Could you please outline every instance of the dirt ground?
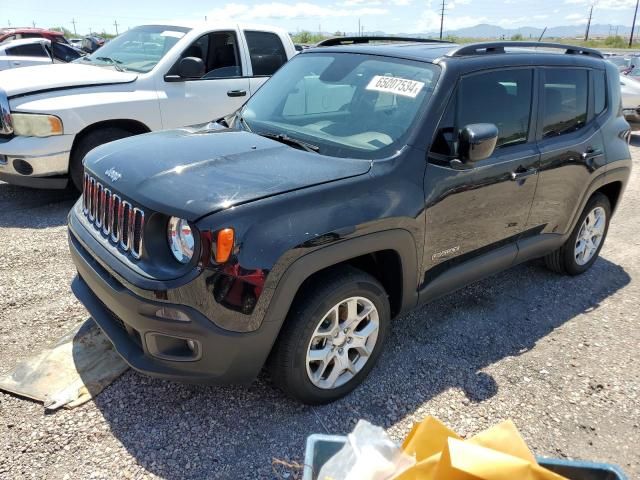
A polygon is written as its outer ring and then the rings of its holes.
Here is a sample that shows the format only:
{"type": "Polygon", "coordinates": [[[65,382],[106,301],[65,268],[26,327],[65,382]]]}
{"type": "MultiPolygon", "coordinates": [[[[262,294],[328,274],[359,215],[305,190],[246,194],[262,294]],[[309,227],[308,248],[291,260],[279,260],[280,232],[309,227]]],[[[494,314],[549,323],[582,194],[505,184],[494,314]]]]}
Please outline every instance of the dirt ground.
{"type": "MultiPolygon", "coordinates": [[[[599,260],[587,274],[573,278],[552,274],[537,261],[522,265],[428,305],[397,320],[379,365],[357,391],[333,405],[313,407],[299,405],[284,397],[263,375],[250,387],[196,387],[156,380],[128,371],[95,400],[77,409],[46,414],[39,403],[0,393],[0,478],[299,478],[298,470],[273,464],[274,459],[301,463],[306,435],[316,432],[347,433],[360,417],[385,427],[395,440],[403,439],[413,423],[433,414],[464,435],[471,435],[506,418],[513,419],[534,451],[541,456],[578,458],[619,464],[632,479],[640,476],[640,328],[640,136],[633,139],[635,170],[599,260]]],[[[28,190],[0,183],[0,374],[9,370],[18,360],[34,353],[88,317],[68,287],[75,273],[67,250],[66,215],[74,200],[69,193],[28,190]]]]}

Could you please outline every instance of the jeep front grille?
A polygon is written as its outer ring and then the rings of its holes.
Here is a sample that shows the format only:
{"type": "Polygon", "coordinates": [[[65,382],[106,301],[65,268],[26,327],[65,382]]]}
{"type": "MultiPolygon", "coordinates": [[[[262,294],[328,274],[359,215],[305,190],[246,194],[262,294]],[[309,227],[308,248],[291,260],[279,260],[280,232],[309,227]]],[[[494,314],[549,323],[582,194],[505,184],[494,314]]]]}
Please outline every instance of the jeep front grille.
{"type": "Polygon", "coordinates": [[[89,221],[103,236],[126,252],[130,253],[133,258],[139,259],[142,253],[144,218],[144,211],[132,205],[91,176],[85,173],[83,189],[83,212],[89,221]]]}

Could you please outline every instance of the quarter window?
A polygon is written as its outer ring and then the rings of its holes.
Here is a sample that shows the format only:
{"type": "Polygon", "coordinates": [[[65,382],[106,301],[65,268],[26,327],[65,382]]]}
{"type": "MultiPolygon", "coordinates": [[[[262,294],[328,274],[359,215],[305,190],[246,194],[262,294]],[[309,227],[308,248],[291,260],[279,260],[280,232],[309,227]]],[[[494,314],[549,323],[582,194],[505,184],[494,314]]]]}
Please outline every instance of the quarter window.
{"type": "Polygon", "coordinates": [[[245,32],[254,76],[272,76],[287,60],[287,56],[281,40],[278,35],[269,32],[247,31],[245,32]]]}
{"type": "Polygon", "coordinates": [[[606,95],[607,91],[606,88],[605,75],[605,71],[597,70],[593,72],[594,101],[595,110],[595,114],[598,115],[604,111],[606,107],[606,95]]]}
{"type": "Polygon", "coordinates": [[[585,125],[587,118],[588,79],[587,70],[575,69],[544,69],[544,83],[543,100],[544,112],[543,137],[552,137],[576,131],[585,125]]]}

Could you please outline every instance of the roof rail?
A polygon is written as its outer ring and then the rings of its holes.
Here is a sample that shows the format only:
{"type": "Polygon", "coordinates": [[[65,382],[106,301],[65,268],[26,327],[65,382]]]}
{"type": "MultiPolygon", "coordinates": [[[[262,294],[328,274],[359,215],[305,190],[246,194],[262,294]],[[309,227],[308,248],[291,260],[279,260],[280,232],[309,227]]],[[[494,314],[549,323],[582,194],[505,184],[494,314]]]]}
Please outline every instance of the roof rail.
{"type": "Polygon", "coordinates": [[[318,47],[337,46],[344,45],[365,44],[374,41],[401,42],[430,43],[438,43],[449,44],[453,42],[441,40],[409,37],[385,36],[353,36],[351,37],[333,37],[319,42],[314,46],[318,47]]]}
{"type": "Polygon", "coordinates": [[[469,44],[458,47],[449,52],[447,56],[456,57],[470,55],[477,55],[499,53],[505,53],[505,47],[523,47],[527,48],[536,47],[565,50],[565,54],[572,54],[585,55],[600,58],[604,58],[601,52],[594,49],[578,46],[562,44],[558,43],[540,42],[512,41],[502,41],[498,42],[486,42],[469,44]]]}

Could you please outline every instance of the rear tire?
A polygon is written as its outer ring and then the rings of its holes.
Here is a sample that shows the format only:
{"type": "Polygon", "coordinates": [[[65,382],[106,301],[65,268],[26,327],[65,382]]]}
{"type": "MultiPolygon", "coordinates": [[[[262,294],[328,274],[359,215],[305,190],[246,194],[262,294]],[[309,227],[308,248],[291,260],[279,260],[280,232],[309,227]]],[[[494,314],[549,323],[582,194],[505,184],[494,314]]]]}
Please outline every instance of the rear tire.
{"type": "Polygon", "coordinates": [[[297,299],[291,309],[268,362],[268,366],[274,383],[288,395],[306,404],[325,404],[336,400],[348,394],[364,380],[377,361],[388,333],[390,320],[390,307],[386,292],[381,284],[373,277],[352,267],[333,270],[321,275],[313,281],[297,299]]]}
{"type": "Polygon", "coordinates": [[[611,216],[611,207],[609,199],[601,193],[596,193],[589,200],[568,240],[558,249],[545,257],[545,263],[548,268],[558,273],[572,275],[578,275],[585,272],[591,267],[598,257],[607,235],[611,216]]]}
{"type": "Polygon", "coordinates": [[[69,173],[72,185],[77,191],[81,193],[83,189],[83,176],[84,172],[83,161],[85,157],[90,151],[99,146],[113,141],[128,137],[134,134],[124,129],[113,127],[108,127],[102,129],[96,130],[84,136],[77,144],[74,149],[70,160],[69,173]]]}

